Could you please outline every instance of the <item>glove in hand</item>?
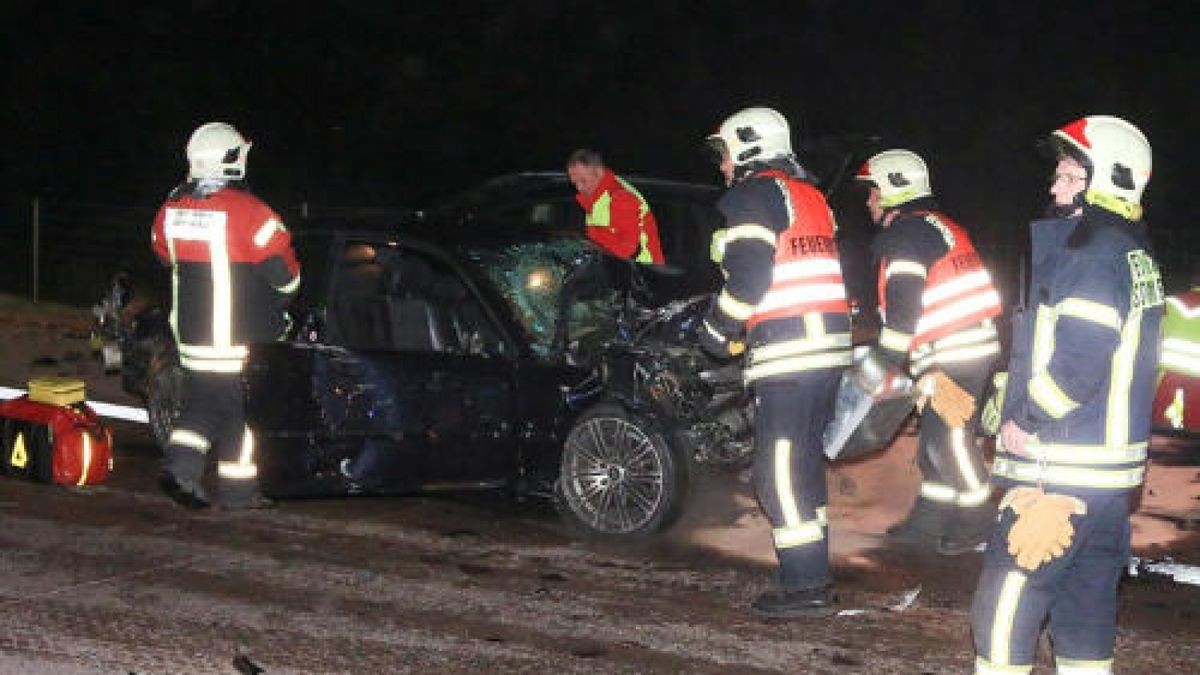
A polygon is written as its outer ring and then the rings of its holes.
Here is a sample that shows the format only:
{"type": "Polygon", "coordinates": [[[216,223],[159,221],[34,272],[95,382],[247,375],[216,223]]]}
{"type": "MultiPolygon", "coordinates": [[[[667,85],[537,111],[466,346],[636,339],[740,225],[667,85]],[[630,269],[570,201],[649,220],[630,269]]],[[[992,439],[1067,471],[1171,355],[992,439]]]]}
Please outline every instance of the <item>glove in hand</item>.
{"type": "Polygon", "coordinates": [[[1032,571],[1063,554],[1072,542],[1074,531],[1069,516],[1086,512],[1086,505],[1077,498],[1065,495],[1045,494],[1041,489],[1025,487],[1012,489],[1003,500],[1002,506],[1011,508],[1019,515],[1008,535],[1008,552],[1014,557],[1019,567],[1032,571]]]}
{"type": "Polygon", "coordinates": [[[917,407],[923,409],[926,404],[930,405],[950,428],[963,428],[974,413],[975,401],[973,396],[940,370],[921,376],[916,388],[921,392],[917,407]]]}

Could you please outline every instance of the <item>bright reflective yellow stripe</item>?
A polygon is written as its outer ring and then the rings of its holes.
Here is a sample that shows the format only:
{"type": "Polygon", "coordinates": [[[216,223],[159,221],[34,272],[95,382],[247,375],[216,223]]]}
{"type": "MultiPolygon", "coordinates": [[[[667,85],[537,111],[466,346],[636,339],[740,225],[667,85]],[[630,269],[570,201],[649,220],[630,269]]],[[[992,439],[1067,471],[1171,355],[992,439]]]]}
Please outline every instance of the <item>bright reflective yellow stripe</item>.
{"type": "Polygon", "coordinates": [[[950,503],[956,500],[956,491],[949,486],[930,482],[922,482],[920,489],[921,496],[931,501],[942,503],[950,503]]]}
{"type": "Polygon", "coordinates": [[[1116,309],[1108,305],[1080,298],[1066,298],[1055,307],[1059,316],[1069,316],[1091,322],[1111,328],[1116,331],[1121,331],[1121,319],[1116,309]]]}
{"type": "Polygon", "coordinates": [[[885,269],[885,279],[890,279],[894,276],[901,275],[909,275],[923,278],[927,278],[927,270],[925,266],[915,261],[901,260],[889,261],[885,269]]]}
{"type": "Polygon", "coordinates": [[[245,358],[248,354],[248,347],[241,345],[217,346],[179,344],[180,354],[196,359],[224,359],[245,358]]]}
{"type": "Polygon", "coordinates": [[[974,675],[1024,675],[1032,672],[1032,666],[1021,666],[999,665],[993,663],[981,657],[976,657],[974,675]]]}
{"type": "Polygon", "coordinates": [[[299,288],[301,281],[301,277],[298,273],[293,279],[284,286],[278,289],[281,293],[289,294],[295,292],[299,288]]]}
{"type": "Polygon", "coordinates": [[[733,226],[724,230],[724,243],[723,248],[727,247],[729,244],[739,240],[760,240],[775,248],[778,238],[774,232],[765,226],[753,223],[749,223],[733,226]]]}
{"type": "Polygon", "coordinates": [[[1080,405],[1064,393],[1052,379],[1047,371],[1040,372],[1030,381],[1028,388],[1031,398],[1051,416],[1056,419],[1062,418],[1080,405]]]}
{"type": "Polygon", "coordinates": [[[1118,347],[1112,358],[1107,407],[1106,432],[1106,444],[1110,446],[1127,442],[1129,438],[1130,408],[1129,402],[1132,392],[1136,356],[1141,339],[1142,309],[1133,309],[1130,313],[1126,324],[1121,332],[1121,339],[1118,347]]]}
{"type": "Polygon", "coordinates": [[[244,359],[195,359],[180,355],[180,362],[183,367],[189,370],[202,372],[225,373],[236,373],[241,372],[244,364],[244,359]]]}
{"type": "Polygon", "coordinates": [[[1032,437],[1027,444],[1028,449],[1049,462],[1060,464],[1106,465],[1115,464],[1129,464],[1144,461],[1147,455],[1148,442],[1143,442],[1114,446],[1075,444],[1043,443],[1032,437]]]}
{"type": "Polygon", "coordinates": [[[1123,199],[1104,193],[1089,189],[1085,194],[1085,201],[1110,211],[1132,221],[1139,221],[1142,216],[1142,207],[1138,204],[1134,204],[1123,199]]]}
{"type": "Polygon", "coordinates": [[[1113,659],[1090,660],[1073,659],[1055,656],[1056,675],[1108,675],[1112,673],[1113,659]]]}
{"type": "Polygon", "coordinates": [[[86,484],[93,456],[93,450],[90,435],[87,431],[81,431],[82,441],[82,464],[80,477],[76,485],[81,486],[86,484]]]}
{"type": "Polygon", "coordinates": [[[585,221],[587,226],[606,227],[610,226],[610,217],[611,195],[607,190],[596,199],[588,213],[585,221]]]}
{"type": "Polygon", "coordinates": [[[254,478],[257,474],[256,466],[252,464],[244,464],[240,462],[225,462],[223,461],[218,463],[218,475],[222,477],[236,479],[249,479],[254,478]]]}
{"type": "Polygon", "coordinates": [[[247,425],[243,432],[243,439],[241,451],[239,457],[239,462],[243,464],[249,464],[254,462],[255,442],[254,436],[247,425]]]}
{"type": "Polygon", "coordinates": [[[878,341],[880,346],[894,351],[903,352],[907,352],[911,344],[913,336],[890,328],[885,327],[880,332],[878,341]]]}
{"type": "Polygon", "coordinates": [[[723,344],[729,341],[727,338],[706,321],[704,321],[703,326],[707,333],[723,344]]]}
{"type": "Polygon", "coordinates": [[[991,489],[989,485],[985,485],[971,491],[960,492],[956,501],[958,505],[965,507],[973,507],[981,505],[988,500],[991,494],[991,489]]]}
{"type": "Polygon", "coordinates": [[[199,433],[190,430],[182,429],[174,429],[169,436],[169,443],[180,445],[205,452],[210,448],[210,441],[199,433]]]}
{"type": "Polygon", "coordinates": [[[277,219],[271,218],[266,221],[256,232],[253,237],[253,242],[257,247],[262,248],[267,244],[277,231],[285,231],[283,224],[277,219]]]}
{"type": "Polygon", "coordinates": [[[747,382],[776,375],[802,372],[850,365],[852,361],[852,355],[851,351],[844,351],[781,359],[750,367],[745,370],[744,377],[747,382]]]}
{"type": "Polygon", "coordinates": [[[1121,469],[1099,469],[1050,465],[1040,466],[1033,462],[1015,461],[1006,457],[997,457],[994,461],[992,470],[994,475],[1010,478],[1017,481],[1028,483],[1042,482],[1075,487],[1089,487],[1103,489],[1125,489],[1137,487],[1142,484],[1145,471],[1144,467],[1121,469]]]}
{"type": "Polygon", "coordinates": [[[849,350],[851,342],[851,336],[846,333],[830,333],[817,338],[802,338],[755,347],[751,352],[751,365],[781,358],[826,351],[840,347],[849,350]]]}
{"type": "Polygon", "coordinates": [[[729,294],[724,288],[718,296],[717,307],[727,315],[735,319],[743,322],[747,320],[753,315],[755,308],[754,306],[738,300],[729,294]]]}
{"type": "MultiPolygon", "coordinates": [[[[1026,575],[1013,570],[1007,574],[997,598],[990,639],[989,662],[998,666],[1010,666],[1011,642],[1012,632],[1021,597],[1026,581],[1026,575]]],[[[1022,666],[1030,670],[1032,666],[1022,666]]]]}
{"type": "Polygon", "coordinates": [[[773,464],[776,493],[779,500],[784,524],[780,527],[773,529],[772,535],[775,546],[780,549],[793,547],[819,541],[824,537],[823,528],[823,510],[818,510],[818,519],[811,521],[804,521],[800,513],[791,478],[791,457],[792,447],[789,439],[778,439],[774,447],[773,464]]]}
{"type": "Polygon", "coordinates": [[[950,429],[950,435],[952,454],[963,482],[967,487],[967,492],[974,492],[979,490],[983,482],[981,478],[976,472],[966,444],[965,431],[961,428],[950,429]]]}

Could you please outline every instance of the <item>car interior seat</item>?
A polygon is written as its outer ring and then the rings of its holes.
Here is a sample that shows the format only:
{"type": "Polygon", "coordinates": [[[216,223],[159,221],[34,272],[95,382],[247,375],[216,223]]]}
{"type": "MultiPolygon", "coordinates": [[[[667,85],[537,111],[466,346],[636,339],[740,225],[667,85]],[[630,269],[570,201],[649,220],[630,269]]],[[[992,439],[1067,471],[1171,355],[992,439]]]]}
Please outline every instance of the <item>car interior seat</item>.
{"type": "Polygon", "coordinates": [[[392,349],[407,351],[443,352],[446,347],[437,308],[431,298],[431,286],[434,281],[434,273],[428,263],[416,257],[398,255],[385,258],[388,322],[392,349]]]}

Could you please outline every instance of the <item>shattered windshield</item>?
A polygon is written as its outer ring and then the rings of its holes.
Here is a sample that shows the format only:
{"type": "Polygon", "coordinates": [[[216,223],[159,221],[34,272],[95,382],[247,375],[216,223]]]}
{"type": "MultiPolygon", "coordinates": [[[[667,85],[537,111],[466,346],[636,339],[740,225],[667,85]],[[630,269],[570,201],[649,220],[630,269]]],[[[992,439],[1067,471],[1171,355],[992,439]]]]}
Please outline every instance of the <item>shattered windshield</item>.
{"type": "MultiPolygon", "coordinates": [[[[529,337],[533,351],[542,357],[553,352],[556,326],[564,297],[564,285],[575,270],[574,281],[579,282],[579,270],[590,271],[602,254],[591,244],[581,239],[561,239],[552,241],[526,242],[489,249],[468,250],[467,255],[491,281],[529,337]]],[[[568,343],[584,340],[601,340],[615,333],[615,322],[609,293],[591,294],[586,299],[568,290],[569,307],[565,307],[568,319],[565,336],[568,343]]]]}

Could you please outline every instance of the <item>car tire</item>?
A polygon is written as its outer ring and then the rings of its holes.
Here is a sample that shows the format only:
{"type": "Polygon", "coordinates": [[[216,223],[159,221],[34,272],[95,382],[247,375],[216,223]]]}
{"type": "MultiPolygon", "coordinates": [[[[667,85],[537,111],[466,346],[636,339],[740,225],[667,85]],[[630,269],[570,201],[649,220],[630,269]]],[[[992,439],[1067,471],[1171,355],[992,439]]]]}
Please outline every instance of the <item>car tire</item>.
{"type": "Polygon", "coordinates": [[[564,442],[558,478],[555,483],[555,505],[561,517],[574,534],[588,539],[633,540],[653,535],[672,525],[682,512],[690,484],[690,463],[667,443],[663,434],[639,417],[614,404],[602,404],[586,412],[574,423],[564,442]]]}
{"type": "Polygon", "coordinates": [[[169,439],[174,424],[180,413],[182,397],[182,385],[183,371],[176,359],[160,355],[153,360],[147,374],[145,399],[150,430],[159,447],[165,447],[169,439]]]}

